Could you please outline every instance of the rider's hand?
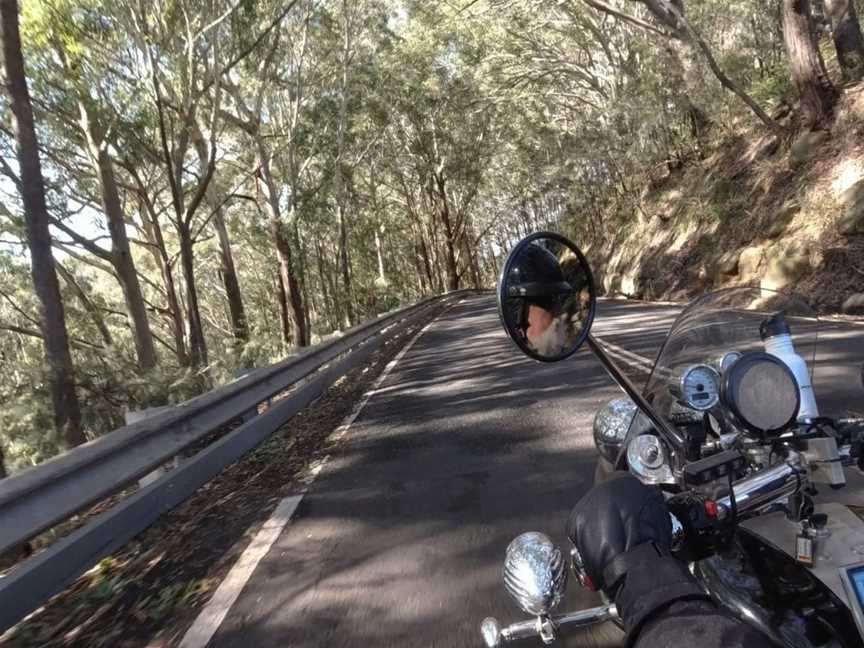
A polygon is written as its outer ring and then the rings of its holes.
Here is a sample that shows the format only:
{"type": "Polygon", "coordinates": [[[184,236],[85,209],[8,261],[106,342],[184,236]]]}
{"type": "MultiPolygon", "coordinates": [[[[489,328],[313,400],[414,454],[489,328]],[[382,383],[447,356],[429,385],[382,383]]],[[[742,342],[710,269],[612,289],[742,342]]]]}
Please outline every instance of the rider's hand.
{"type": "Polygon", "coordinates": [[[586,571],[594,586],[611,594],[621,576],[615,569],[616,558],[644,544],[653,543],[660,554],[668,556],[671,544],[671,523],[670,514],[662,495],[658,490],[645,485],[627,472],[616,472],[611,479],[595,487],[582,498],[572,511],[568,522],[567,533],[579,550],[586,571]]]}
{"type": "Polygon", "coordinates": [[[603,590],[615,602],[631,643],[644,622],[674,602],[684,599],[703,599],[708,598],[682,562],[670,555],[671,537],[670,513],[659,490],[645,486],[629,473],[620,473],[591,490],[577,504],[570,516],[567,529],[568,535],[579,550],[585,571],[595,587],[603,590]]]}

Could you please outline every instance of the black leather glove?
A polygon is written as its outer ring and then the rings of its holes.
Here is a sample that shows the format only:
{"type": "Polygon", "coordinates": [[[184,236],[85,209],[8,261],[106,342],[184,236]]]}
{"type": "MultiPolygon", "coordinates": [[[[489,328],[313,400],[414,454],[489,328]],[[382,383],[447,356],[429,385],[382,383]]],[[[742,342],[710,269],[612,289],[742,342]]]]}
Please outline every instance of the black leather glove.
{"type": "Polygon", "coordinates": [[[669,511],[659,490],[644,485],[628,473],[621,472],[589,491],[574,508],[568,522],[567,533],[580,552],[585,570],[595,587],[604,591],[616,604],[631,643],[634,639],[642,623],[652,615],[673,602],[685,598],[708,598],[693,578],[684,564],[670,555],[671,539],[671,523],[669,511]]]}

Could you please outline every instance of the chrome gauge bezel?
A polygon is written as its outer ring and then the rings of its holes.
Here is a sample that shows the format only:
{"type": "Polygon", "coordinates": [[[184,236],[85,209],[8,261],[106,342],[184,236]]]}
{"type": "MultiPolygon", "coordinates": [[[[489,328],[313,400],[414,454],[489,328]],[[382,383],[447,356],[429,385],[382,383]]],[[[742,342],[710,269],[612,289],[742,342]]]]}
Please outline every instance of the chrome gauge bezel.
{"type": "Polygon", "coordinates": [[[739,351],[730,351],[725,353],[717,359],[717,368],[721,374],[726,372],[735,362],[741,358],[743,354],[739,351]]]}
{"type": "Polygon", "coordinates": [[[678,387],[680,391],[682,403],[694,410],[703,412],[708,411],[716,407],[720,401],[721,377],[720,373],[713,367],[707,364],[696,364],[687,368],[681,376],[678,387]],[[686,384],[687,378],[696,370],[706,371],[711,375],[714,382],[714,397],[707,401],[697,403],[689,399],[687,393],[686,384]]]}

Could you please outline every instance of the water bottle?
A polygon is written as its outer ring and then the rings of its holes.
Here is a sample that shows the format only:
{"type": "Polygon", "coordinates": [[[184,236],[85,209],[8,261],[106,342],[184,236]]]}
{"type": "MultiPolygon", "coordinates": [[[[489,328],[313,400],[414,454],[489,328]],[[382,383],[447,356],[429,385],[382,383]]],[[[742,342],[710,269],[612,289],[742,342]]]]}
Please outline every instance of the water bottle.
{"type": "Polygon", "coordinates": [[[791,370],[799,386],[800,398],[799,420],[817,418],[819,413],[806,362],[794,349],[790,329],[782,312],[778,312],[772,317],[763,321],[760,326],[760,333],[766,352],[780,359],[791,370]]]}

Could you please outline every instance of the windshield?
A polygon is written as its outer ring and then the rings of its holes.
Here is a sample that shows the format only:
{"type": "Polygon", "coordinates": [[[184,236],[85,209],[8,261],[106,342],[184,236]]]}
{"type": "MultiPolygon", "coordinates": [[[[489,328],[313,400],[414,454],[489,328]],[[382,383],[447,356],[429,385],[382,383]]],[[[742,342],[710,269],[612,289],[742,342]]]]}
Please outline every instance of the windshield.
{"type": "MultiPolygon", "coordinates": [[[[662,417],[672,424],[703,416],[704,412],[687,406],[682,401],[683,379],[694,366],[707,365],[720,375],[743,353],[767,350],[760,334],[762,324],[781,313],[788,327],[794,350],[806,363],[820,415],[835,418],[861,416],[864,409],[864,388],[862,384],[862,364],[864,360],[864,327],[860,323],[819,320],[811,307],[801,297],[757,288],[744,287],[721,290],[704,296],[690,303],[681,313],[671,328],[658,355],[644,389],[644,395],[662,417]]],[[[628,437],[646,430],[646,418],[641,415],[634,418],[628,437]]],[[[697,394],[708,401],[712,394],[697,394]]]]}

